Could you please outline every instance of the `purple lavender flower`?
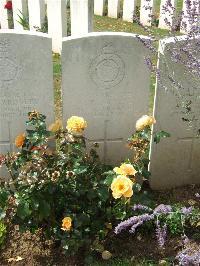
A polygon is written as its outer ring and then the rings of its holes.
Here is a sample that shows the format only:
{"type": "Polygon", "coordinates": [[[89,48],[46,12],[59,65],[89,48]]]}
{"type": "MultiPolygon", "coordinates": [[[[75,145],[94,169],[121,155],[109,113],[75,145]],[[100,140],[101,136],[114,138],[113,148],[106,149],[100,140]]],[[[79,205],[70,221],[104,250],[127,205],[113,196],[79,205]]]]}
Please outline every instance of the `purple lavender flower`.
{"type": "Polygon", "coordinates": [[[156,227],[156,235],[159,247],[162,248],[164,247],[166,241],[167,231],[167,226],[165,223],[163,227],[160,226],[160,224],[159,220],[157,220],[156,227]]]}
{"type": "Polygon", "coordinates": [[[186,208],[188,207],[183,207],[181,210],[181,211],[184,215],[188,215],[191,214],[191,213],[193,209],[193,207],[190,207],[186,208]]]}
{"type": "Polygon", "coordinates": [[[184,246],[185,246],[190,242],[189,238],[185,235],[183,235],[182,238],[184,246]]]}
{"type": "Polygon", "coordinates": [[[134,216],[120,223],[116,226],[114,230],[115,234],[119,234],[121,231],[125,230],[130,227],[134,224],[138,222],[138,217],[136,216],[134,216]]]}
{"type": "Polygon", "coordinates": [[[114,230],[115,234],[119,234],[122,231],[127,229],[131,227],[130,232],[133,233],[134,233],[136,228],[143,224],[143,223],[151,220],[155,217],[154,216],[153,214],[145,214],[138,216],[134,216],[120,223],[116,226],[114,230]]]}
{"type": "Polygon", "coordinates": [[[190,249],[191,248],[187,248],[185,249],[179,253],[178,254],[176,257],[176,258],[179,262],[179,265],[188,266],[196,266],[200,265],[200,250],[195,251],[195,252],[190,249]]]}
{"type": "Polygon", "coordinates": [[[129,231],[129,233],[134,234],[136,230],[139,226],[143,224],[143,223],[142,219],[141,221],[139,221],[135,224],[133,225],[129,231]]]}
{"type": "Polygon", "coordinates": [[[133,211],[140,210],[151,212],[153,210],[147,206],[139,204],[135,204],[133,207],[132,211],[133,209],[133,211]]]}
{"type": "Polygon", "coordinates": [[[154,214],[167,214],[171,212],[172,212],[172,207],[169,205],[168,205],[161,204],[157,206],[154,210],[154,214]]]}
{"type": "Polygon", "coordinates": [[[200,194],[198,193],[196,193],[195,196],[196,198],[200,199],[200,194]]]}

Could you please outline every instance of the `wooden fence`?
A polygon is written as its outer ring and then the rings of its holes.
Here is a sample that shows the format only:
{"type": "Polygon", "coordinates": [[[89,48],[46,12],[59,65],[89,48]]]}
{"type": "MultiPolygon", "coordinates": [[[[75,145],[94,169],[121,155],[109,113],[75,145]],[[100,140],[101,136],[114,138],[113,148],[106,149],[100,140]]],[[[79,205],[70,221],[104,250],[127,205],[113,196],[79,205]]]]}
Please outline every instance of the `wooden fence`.
{"type": "Polygon", "coordinates": [[[186,33],[195,23],[200,23],[200,1],[198,0],[186,1],[188,0],[160,0],[160,2],[155,0],[94,0],[94,15],[104,16],[105,14],[109,17],[113,18],[117,18],[121,17],[125,21],[132,22],[137,19],[142,25],[147,26],[151,26],[153,22],[157,26],[162,29],[166,29],[170,30],[176,26],[182,33],[186,33]],[[178,20],[179,24],[176,24],[178,20]]]}
{"type": "Polygon", "coordinates": [[[19,22],[22,16],[27,19],[28,29],[31,31],[42,31],[42,28],[48,29],[48,34],[52,37],[53,41],[53,51],[60,53],[61,49],[62,42],[62,38],[70,34],[74,35],[85,34],[93,30],[92,24],[93,22],[93,0],[70,0],[70,2],[66,0],[12,0],[12,11],[4,7],[9,0],[0,0],[0,19],[1,29],[6,29],[13,28],[17,30],[23,30],[27,28],[19,22]]]}
{"type": "MultiPolygon", "coordinates": [[[[106,13],[109,17],[118,18],[120,14],[123,20],[133,22],[134,20],[134,15],[137,15],[139,23],[145,26],[151,26],[153,21],[155,22],[155,0],[72,0],[14,0],[10,1],[6,0],[0,0],[0,21],[1,29],[13,28],[19,30],[29,29],[31,31],[40,31],[46,29],[48,24],[48,32],[53,40],[53,51],[60,53],[61,49],[62,38],[70,34],[77,36],[93,31],[93,14],[102,16],[106,13]],[[19,22],[22,16],[26,18],[28,27],[26,27],[19,22]],[[12,2],[12,10],[8,10],[5,6],[8,2],[12,2]]],[[[178,26],[183,33],[191,29],[194,23],[200,23],[200,0],[192,0],[193,5],[188,5],[188,0],[183,0],[181,22],[178,26]],[[195,16],[195,20],[191,20],[191,16],[188,14],[192,12],[195,16]]],[[[161,0],[160,7],[160,12],[157,19],[158,27],[164,29],[171,29],[174,25],[176,14],[175,9],[176,11],[177,0],[161,0]],[[167,7],[166,9],[166,3],[168,3],[167,7]]]]}

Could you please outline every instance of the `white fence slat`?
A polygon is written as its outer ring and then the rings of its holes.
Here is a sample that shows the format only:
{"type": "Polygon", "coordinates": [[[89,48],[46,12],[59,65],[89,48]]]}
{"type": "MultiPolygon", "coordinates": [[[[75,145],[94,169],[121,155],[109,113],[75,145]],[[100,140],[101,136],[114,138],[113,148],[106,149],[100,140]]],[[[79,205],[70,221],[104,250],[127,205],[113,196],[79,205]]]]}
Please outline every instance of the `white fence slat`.
{"type": "Polygon", "coordinates": [[[123,19],[124,21],[133,22],[133,18],[135,14],[136,8],[136,0],[124,0],[123,9],[123,19]]]}
{"type": "Polygon", "coordinates": [[[118,18],[120,10],[120,0],[108,0],[108,17],[114,18],[118,18]]]}
{"type": "Polygon", "coordinates": [[[140,23],[145,26],[151,26],[152,20],[152,18],[154,14],[155,8],[154,10],[155,6],[155,0],[141,0],[140,15],[140,23]]]}
{"type": "Polygon", "coordinates": [[[6,8],[5,10],[5,5],[7,1],[5,0],[0,0],[0,19],[1,29],[7,29],[9,28],[8,21],[8,13],[6,8]]]}
{"type": "Polygon", "coordinates": [[[23,30],[23,26],[19,23],[19,15],[20,17],[24,16],[22,15],[27,16],[27,1],[25,0],[12,0],[13,12],[13,16],[14,28],[17,30],[23,30]]]}
{"type": "Polygon", "coordinates": [[[200,26],[200,1],[198,0],[194,0],[190,1],[186,0],[183,0],[183,12],[181,24],[180,32],[185,33],[189,32],[192,28],[194,26],[200,26]]]}
{"type": "Polygon", "coordinates": [[[43,0],[28,0],[29,18],[29,22],[30,30],[36,31],[38,29],[36,28],[41,28],[43,23],[44,23],[45,15],[45,1],[43,0]]]}
{"type": "Polygon", "coordinates": [[[161,0],[160,11],[159,21],[159,25],[158,27],[162,29],[171,29],[174,25],[176,13],[177,0],[161,0]]]}
{"type": "Polygon", "coordinates": [[[61,53],[62,47],[62,38],[66,36],[67,36],[67,21],[66,4],[66,0],[47,0],[47,6],[48,26],[48,32],[49,34],[52,38],[52,46],[53,52],[57,53],[61,53]]]}
{"type": "Polygon", "coordinates": [[[94,8],[94,4],[93,0],[72,0],[70,1],[71,17],[71,35],[78,35],[87,34],[87,33],[92,31],[93,29],[93,20],[94,8]]]}
{"type": "Polygon", "coordinates": [[[94,0],[94,14],[96,15],[103,16],[104,14],[104,12],[105,0],[94,0]]]}

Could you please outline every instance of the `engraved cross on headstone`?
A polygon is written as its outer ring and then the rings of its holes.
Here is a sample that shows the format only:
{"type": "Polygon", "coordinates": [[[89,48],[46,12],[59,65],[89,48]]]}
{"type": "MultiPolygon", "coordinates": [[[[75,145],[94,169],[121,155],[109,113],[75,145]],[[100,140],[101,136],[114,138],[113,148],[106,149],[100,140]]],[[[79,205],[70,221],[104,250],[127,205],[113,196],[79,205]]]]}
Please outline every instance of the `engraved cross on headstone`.
{"type": "Polygon", "coordinates": [[[190,137],[186,137],[180,138],[179,137],[178,142],[182,142],[184,146],[184,142],[188,142],[191,143],[190,146],[189,155],[189,159],[187,169],[190,171],[192,171],[192,164],[194,151],[195,145],[195,141],[200,138],[197,135],[196,126],[195,124],[192,128],[192,136],[190,137]]]}

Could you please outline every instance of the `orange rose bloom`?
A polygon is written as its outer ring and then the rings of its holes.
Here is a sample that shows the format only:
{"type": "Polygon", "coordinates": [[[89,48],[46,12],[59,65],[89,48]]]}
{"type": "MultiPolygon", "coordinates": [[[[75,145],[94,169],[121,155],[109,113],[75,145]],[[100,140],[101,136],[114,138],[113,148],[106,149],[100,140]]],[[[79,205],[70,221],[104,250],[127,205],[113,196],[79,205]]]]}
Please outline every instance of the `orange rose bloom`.
{"type": "Polygon", "coordinates": [[[15,146],[18,148],[22,147],[24,143],[25,139],[25,133],[18,135],[15,140],[15,146]]]}
{"type": "Polygon", "coordinates": [[[72,219],[69,217],[65,217],[62,221],[62,228],[61,229],[65,231],[70,231],[72,224],[72,219]]]}

